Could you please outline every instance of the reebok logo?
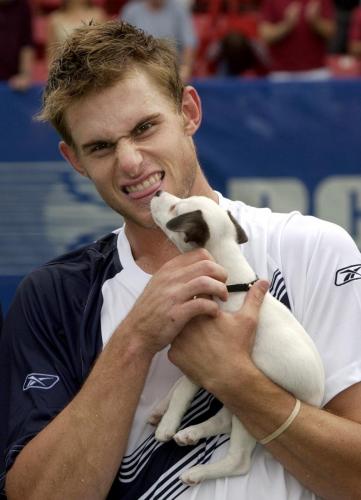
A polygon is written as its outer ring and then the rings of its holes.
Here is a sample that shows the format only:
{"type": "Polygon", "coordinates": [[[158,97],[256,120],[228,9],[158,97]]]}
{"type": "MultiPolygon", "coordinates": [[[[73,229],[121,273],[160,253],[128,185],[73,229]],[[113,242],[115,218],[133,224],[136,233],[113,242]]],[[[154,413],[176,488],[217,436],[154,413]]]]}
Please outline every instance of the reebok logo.
{"type": "Polygon", "coordinates": [[[352,281],[356,280],[361,279],[361,264],[356,264],[358,265],[353,265],[340,269],[336,272],[335,281],[335,285],[337,286],[341,286],[352,281]]]}
{"type": "Polygon", "coordinates": [[[31,389],[41,389],[46,390],[50,389],[59,381],[59,377],[55,375],[44,374],[38,373],[32,373],[27,375],[23,387],[23,391],[31,389]]]}

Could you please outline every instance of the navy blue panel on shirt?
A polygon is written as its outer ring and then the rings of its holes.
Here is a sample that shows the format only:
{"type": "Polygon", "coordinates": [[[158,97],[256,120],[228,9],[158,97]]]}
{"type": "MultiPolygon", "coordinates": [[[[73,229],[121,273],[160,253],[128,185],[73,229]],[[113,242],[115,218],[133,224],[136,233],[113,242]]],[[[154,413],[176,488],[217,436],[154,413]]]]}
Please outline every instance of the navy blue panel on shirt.
{"type": "MultiPolygon", "coordinates": [[[[5,322],[0,347],[0,450],[4,452],[1,459],[0,480],[0,491],[4,494],[5,471],[9,469],[23,447],[55,417],[78,392],[102,348],[100,317],[103,300],[101,289],[106,280],[110,279],[122,269],[117,250],[117,235],[112,233],[92,244],[58,258],[31,273],[20,285],[5,322]]],[[[124,458],[108,496],[109,499],[133,500],[138,499],[147,500],[160,498],[175,499],[188,487],[179,480],[180,470],[201,463],[207,463],[216,449],[228,440],[228,436],[222,435],[204,439],[194,446],[179,447],[173,440],[167,443],[157,443],[153,433],[132,453],[124,458]]],[[[221,407],[221,403],[202,389],[197,395],[182,421],[181,428],[199,423],[213,416],[221,407]]],[[[273,276],[269,291],[289,308],[289,302],[284,280],[278,269],[273,276]]]]}
{"type": "Polygon", "coordinates": [[[2,410],[0,414],[0,444],[2,453],[0,475],[1,489],[4,485],[4,471],[10,467],[22,447],[65,407],[78,391],[102,348],[100,317],[102,302],[101,288],[103,283],[121,270],[117,249],[117,235],[112,233],[94,243],[58,258],[31,273],[20,285],[4,323],[0,348],[0,365],[1,375],[0,404],[2,409],[9,408],[9,416],[2,410]]]}

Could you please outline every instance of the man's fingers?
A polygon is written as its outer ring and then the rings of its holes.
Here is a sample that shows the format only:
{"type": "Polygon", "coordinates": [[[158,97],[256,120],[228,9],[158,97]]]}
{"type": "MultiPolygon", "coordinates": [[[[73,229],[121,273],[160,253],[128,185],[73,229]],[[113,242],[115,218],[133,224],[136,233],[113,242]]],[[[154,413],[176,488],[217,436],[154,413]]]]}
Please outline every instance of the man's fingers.
{"type": "Polygon", "coordinates": [[[216,317],[219,312],[219,305],[213,300],[209,298],[198,297],[194,299],[196,300],[191,300],[185,303],[181,306],[181,311],[182,317],[184,324],[197,316],[203,315],[207,316],[216,317]]]}
{"type": "Polygon", "coordinates": [[[226,285],[222,282],[207,276],[201,276],[196,278],[183,286],[181,297],[181,301],[186,301],[191,299],[195,297],[203,296],[207,296],[208,299],[212,299],[212,297],[218,297],[221,301],[226,301],[228,297],[228,293],[226,285]]]}

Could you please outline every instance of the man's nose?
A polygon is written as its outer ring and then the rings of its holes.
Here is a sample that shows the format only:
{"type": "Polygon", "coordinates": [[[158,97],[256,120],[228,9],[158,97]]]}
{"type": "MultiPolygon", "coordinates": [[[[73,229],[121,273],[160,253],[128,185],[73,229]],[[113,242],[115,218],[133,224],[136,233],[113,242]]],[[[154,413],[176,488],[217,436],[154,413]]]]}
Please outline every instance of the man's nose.
{"type": "Polygon", "coordinates": [[[116,149],[116,155],[117,167],[121,169],[125,173],[131,177],[136,177],[140,174],[142,167],[142,162],[143,158],[136,144],[128,138],[122,138],[118,143],[116,149]]]}

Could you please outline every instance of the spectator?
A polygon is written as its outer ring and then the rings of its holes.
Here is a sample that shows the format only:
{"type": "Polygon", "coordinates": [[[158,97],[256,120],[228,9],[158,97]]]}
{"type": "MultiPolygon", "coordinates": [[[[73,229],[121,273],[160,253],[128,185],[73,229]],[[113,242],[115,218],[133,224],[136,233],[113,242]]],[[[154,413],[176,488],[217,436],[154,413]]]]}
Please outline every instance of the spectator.
{"type": "Polygon", "coordinates": [[[354,10],[352,14],[350,30],[349,35],[349,53],[354,56],[361,61],[361,5],[354,10]]]}
{"type": "Polygon", "coordinates": [[[358,0],[334,0],[335,9],[336,13],[335,15],[336,21],[336,31],[335,35],[331,41],[330,46],[330,52],[338,54],[344,54],[348,52],[348,35],[350,27],[351,18],[353,10],[358,6],[358,0]]]}
{"type": "Polygon", "coordinates": [[[260,36],[269,47],[271,62],[271,70],[274,75],[279,77],[295,75],[319,78],[329,74],[325,66],[328,43],[335,31],[335,25],[333,17],[333,7],[330,0],[264,0],[261,9],[260,36]]]}
{"type": "Polygon", "coordinates": [[[34,54],[32,30],[32,17],[30,7],[27,0],[0,0],[0,79],[8,82],[9,86],[13,89],[22,91],[27,89],[32,84],[32,74],[34,59],[34,54]]]}
{"type": "Polygon", "coordinates": [[[59,9],[55,11],[49,16],[47,53],[49,62],[51,61],[57,46],[62,43],[69,34],[75,29],[85,23],[87,23],[92,20],[98,22],[106,21],[106,12],[100,7],[96,7],[92,5],[90,0],[63,0],[63,4],[59,9]]]}
{"type": "Polygon", "coordinates": [[[159,38],[163,38],[175,41],[179,56],[180,72],[182,80],[186,82],[191,78],[194,55],[196,43],[196,38],[191,15],[188,9],[177,0],[144,0],[136,1],[132,0],[126,5],[118,17],[142,29],[149,34],[159,38]]]}
{"type": "Polygon", "coordinates": [[[263,47],[255,40],[253,40],[239,32],[235,31],[230,31],[221,39],[217,45],[215,57],[217,61],[217,72],[229,76],[262,76],[268,73],[268,63],[267,56],[264,52],[263,47]]]}

